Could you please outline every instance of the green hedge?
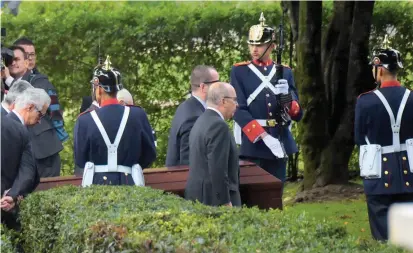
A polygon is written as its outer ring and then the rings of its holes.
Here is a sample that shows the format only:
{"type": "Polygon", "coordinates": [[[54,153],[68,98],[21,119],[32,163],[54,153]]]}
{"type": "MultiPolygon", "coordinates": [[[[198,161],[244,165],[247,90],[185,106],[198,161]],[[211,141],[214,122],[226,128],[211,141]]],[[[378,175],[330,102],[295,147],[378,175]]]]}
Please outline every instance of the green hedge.
{"type": "Polygon", "coordinates": [[[16,234],[14,231],[7,229],[2,223],[0,227],[1,232],[0,247],[2,253],[14,253],[15,251],[15,245],[14,247],[15,242],[16,234]]]}
{"type": "Polygon", "coordinates": [[[359,241],[347,234],[344,227],[333,221],[316,221],[305,215],[292,215],[277,210],[263,211],[256,208],[245,208],[209,207],[196,203],[192,203],[174,195],[146,187],[93,186],[86,189],[69,186],[32,194],[22,202],[21,217],[23,231],[22,238],[24,248],[26,252],[135,252],[299,252],[401,252],[398,249],[381,244],[372,244],[371,242],[359,241]]]}

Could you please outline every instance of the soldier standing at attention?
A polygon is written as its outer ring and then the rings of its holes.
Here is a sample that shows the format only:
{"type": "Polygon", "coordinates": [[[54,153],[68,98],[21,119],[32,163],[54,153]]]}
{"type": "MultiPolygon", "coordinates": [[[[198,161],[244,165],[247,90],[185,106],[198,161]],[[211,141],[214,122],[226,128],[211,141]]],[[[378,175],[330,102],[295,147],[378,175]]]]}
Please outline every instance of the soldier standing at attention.
{"type": "Polygon", "coordinates": [[[397,71],[403,67],[399,51],[388,47],[375,51],[371,62],[373,75],[376,81],[378,88],[358,96],[355,112],[355,143],[360,146],[360,171],[363,178],[364,189],[366,196],[370,226],[373,237],[377,240],[388,240],[388,232],[387,218],[390,205],[400,202],[413,202],[413,96],[410,91],[401,85],[397,78],[397,71]]]}
{"type": "Polygon", "coordinates": [[[137,106],[126,106],[120,105],[116,97],[118,91],[122,89],[121,76],[118,70],[110,67],[109,56],[103,67],[94,70],[94,76],[92,80],[93,92],[100,107],[99,110],[87,111],[79,116],[75,125],[74,142],[74,147],[75,163],[77,167],[84,168],[82,186],[87,186],[93,184],[118,185],[144,185],[144,180],[142,170],[151,164],[156,159],[156,152],[152,130],[146,114],[143,109],[137,106]]]}
{"type": "Polygon", "coordinates": [[[286,156],[298,152],[297,146],[288,127],[291,123],[291,120],[298,121],[302,118],[303,113],[298,101],[298,97],[291,68],[276,64],[270,57],[272,52],[276,48],[274,29],[266,25],[263,15],[261,13],[260,24],[250,27],[248,43],[252,61],[238,63],[233,66],[231,72],[231,84],[236,90],[239,106],[234,116],[235,123],[234,128],[235,138],[238,144],[241,144],[240,153],[240,158],[254,163],[284,182],[286,175],[286,156]],[[277,78],[276,71],[283,74],[277,78]]]}

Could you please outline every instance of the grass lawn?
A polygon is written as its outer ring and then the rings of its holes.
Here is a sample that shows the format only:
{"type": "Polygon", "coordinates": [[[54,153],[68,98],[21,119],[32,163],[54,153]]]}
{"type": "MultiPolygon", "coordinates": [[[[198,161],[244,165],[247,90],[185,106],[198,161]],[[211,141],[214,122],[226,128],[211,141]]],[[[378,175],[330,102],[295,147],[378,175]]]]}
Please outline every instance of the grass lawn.
{"type": "Polygon", "coordinates": [[[321,220],[325,219],[334,221],[345,226],[347,229],[348,233],[362,240],[372,240],[368,219],[367,206],[364,195],[360,195],[360,199],[354,200],[348,200],[332,201],[317,203],[316,202],[310,203],[302,203],[292,204],[291,202],[294,198],[300,186],[299,183],[287,183],[284,190],[284,212],[301,213],[305,212],[310,217],[312,217],[317,220],[321,220]]]}

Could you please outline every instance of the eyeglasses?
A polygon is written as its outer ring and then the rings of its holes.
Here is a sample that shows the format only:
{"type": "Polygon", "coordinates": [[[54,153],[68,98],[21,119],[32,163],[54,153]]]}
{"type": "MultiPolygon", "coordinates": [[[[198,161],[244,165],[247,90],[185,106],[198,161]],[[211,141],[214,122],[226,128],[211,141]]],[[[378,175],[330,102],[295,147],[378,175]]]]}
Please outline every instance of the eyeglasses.
{"type": "Polygon", "coordinates": [[[34,58],[36,57],[36,53],[34,52],[30,53],[27,53],[27,56],[29,59],[34,58]]]}
{"type": "Polygon", "coordinates": [[[40,109],[39,111],[36,107],[36,109],[38,113],[39,120],[43,118],[46,114],[43,114],[40,109]]]}
{"type": "Polygon", "coordinates": [[[213,81],[207,81],[201,82],[201,84],[192,84],[193,86],[200,87],[200,85],[203,84],[210,84],[218,82],[220,82],[220,80],[215,80],[213,81]]]}

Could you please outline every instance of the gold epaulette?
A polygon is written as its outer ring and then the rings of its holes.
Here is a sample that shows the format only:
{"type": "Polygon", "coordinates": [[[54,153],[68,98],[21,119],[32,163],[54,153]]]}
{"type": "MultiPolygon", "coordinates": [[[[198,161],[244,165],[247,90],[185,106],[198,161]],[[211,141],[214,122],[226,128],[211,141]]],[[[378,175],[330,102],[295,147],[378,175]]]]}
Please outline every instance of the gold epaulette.
{"type": "Polygon", "coordinates": [[[243,62],[235,63],[234,66],[242,66],[247,65],[251,63],[250,61],[245,61],[243,62]]]}

